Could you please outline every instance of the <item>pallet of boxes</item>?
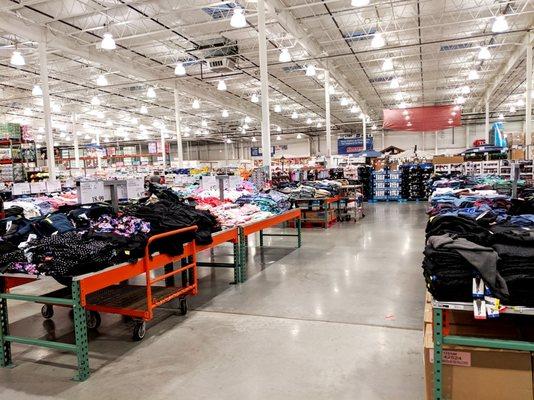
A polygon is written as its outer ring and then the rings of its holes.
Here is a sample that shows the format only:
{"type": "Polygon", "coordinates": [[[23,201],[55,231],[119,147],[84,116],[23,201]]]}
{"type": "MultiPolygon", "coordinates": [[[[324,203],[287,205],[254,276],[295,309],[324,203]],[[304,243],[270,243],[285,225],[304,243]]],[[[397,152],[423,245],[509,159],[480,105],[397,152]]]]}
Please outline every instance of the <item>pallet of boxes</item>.
{"type": "MultiPolygon", "coordinates": [[[[481,347],[444,345],[442,355],[442,400],[533,400],[533,361],[532,352],[496,349],[481,347]]],[[[443,334],[480,338],[510,340],[534,341],[534,329],[528,325],[532,316],[503,314],[497,319],[476,320],[472,312],[449,309],[445,314],[443,321],[443,334]]],[[[434,335],[432,296],[427,292],[424,314],[424,362],[427,400],[434,400],[434,381],[433,377],[434,359],[434,335]]]]}

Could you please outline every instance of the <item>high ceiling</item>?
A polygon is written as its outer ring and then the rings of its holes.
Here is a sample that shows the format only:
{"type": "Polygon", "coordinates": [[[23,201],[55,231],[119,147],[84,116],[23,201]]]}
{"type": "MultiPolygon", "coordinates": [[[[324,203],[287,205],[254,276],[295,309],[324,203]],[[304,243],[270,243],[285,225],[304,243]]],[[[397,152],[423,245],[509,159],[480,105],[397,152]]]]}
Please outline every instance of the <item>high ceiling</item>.
{"type": "MultiPolygon", "coordinates": [[[[191,129],[188,140],[221,141],[224,137],[249,139],[259,135],[260,103],[252,103],[253,97],[260,96],[257,1],[159,0],[0,0],[0,114],[7,114],[8,121],[24,119],[34,127],[42,126],[42,99],[31,94],[33,86],[40,83],[38,42],[46,37],[51,96],[54,107],[53,120],[59,144],[70,137],[58,132],[71,129],[72,113],[78,114],[82,142],[92,140],[95,129],[100,129],[104,138],[134,140],[158,135],[162,123],[171,132],[174,128],[174,89],[176,85],[184,126],[191,129]],[[233,28],[229,22],[235,8],[244,8],[248,25],[244,28],[233,28]],[[103,50],[100,46],[104,33],[111,33],[118,47],[114,50],[103,50]],[[208,64],[220,60],[231,60],[230,68],[226,72],[214,71],[208,64]],[[15,48],[25,57],[25,66],[12,66],[9,61],[15,48]],[[178,61],[184,63],[188,75],[176,77],[174,70],[178,61]],[[101,74],[107,78],[107,86],[97,86],[96,79],[101,74]],[[221,78],[226,83],[227,91],[216,90],[221,78]],[[156,99],[147,97],[148,87],[155,88],[156,99]],[[252,117],[243,133],[244,116],[252,117]],[[195,100],[200,101],[200,109],[192,108],[195,100]],[[229,111],[228,118],[221,115],[223,108],[229,111]],[[95,96],[101,105],[90,104],[95,96]],[[148,109],[146,114],[141,112],[142,105],[148,109]]],[[[382,108],[453,103],[464,96],[464,115],[482,111],[486,91],[491,84],[496,88],[490,99],[491,112],[509,114],[513,104],[521,114],[521,101],[525,99],[526,45],[531,39],[528,31],[534,27],[534,2],[530,0],[372,0],[368,6],[353,7],[350,0],[266,0],[267,7],[268,63],[272,133],[292,135],[299,132],[311,135],[324,134],[324,67],[330,71],[334,89],[332,97],[332,124],[335,133],[361,131],[360,108],[369,115],[369,126],[380,126],[382,108]],[[495,33],[492,29],[496,16],[505,16],[508,26],[507,31],[495,33]],[[281,49],[289,49],[292,61],[280,62],[281,49]],[[482,61],[478,55],[482,47],[488,47],[490,58],[482,61]],[[308,64],[317,67],[316,76],[305,76],[308,64]],[[373,46],[378,33],[383,35],[384,47],[373,46]],[[392,70],[383,70],[386,57],[393,62],[392,70]],[[478,79],[468,80],[469,72],[478,71],[478,79]],[[278,104],[282,112],[273,112],[278,104]],[[399,88],[392,87],[397,79],[399,88]],[[298,118],[290,118],[295,111],[298,118]]]]}

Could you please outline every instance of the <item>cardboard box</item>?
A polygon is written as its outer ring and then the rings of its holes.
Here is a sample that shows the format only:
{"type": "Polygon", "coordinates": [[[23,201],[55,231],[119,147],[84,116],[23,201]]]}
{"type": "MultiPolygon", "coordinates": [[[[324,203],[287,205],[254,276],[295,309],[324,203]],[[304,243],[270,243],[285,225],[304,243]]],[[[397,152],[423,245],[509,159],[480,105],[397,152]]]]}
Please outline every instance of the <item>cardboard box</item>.
{"type": "Polygon", "coordinates": [[[523,149],[512,149],[510,153],[511,160],[521,160],[525,159],[525,153],[523,149]]]}
{"type": "MultiPolygon", "coordinates": [[[[443,353],[443,398],[450,400],[533,400],[532,358],[530,352],[524,352],[471,347],[451,346],[446,346],[443,353]]],[[[426,400],[433,400],[433,349],[432,324],[426,324],[424,332],[424,353],[426,392],[426,400]]]]}
{"type": "Polygon", "coordinates": [[[462,156],[434,156],[433,159],[433,164],[456,164],[463,163],[464,161],[464,157],[462,156]]]}

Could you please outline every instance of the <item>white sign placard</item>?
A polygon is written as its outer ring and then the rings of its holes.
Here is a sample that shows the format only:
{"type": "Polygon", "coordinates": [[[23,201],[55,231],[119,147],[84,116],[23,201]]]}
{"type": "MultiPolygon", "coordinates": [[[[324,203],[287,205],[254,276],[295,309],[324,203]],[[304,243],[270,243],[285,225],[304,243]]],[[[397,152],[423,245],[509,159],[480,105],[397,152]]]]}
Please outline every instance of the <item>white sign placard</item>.
{"type": "Polygon", "coordinates": [[[203,189],[207,190],[218,189],[218,184],[217,180],[215,176],[202,176],[201,181],[201,185],[203,189]]]}
{"type": "Polygon", "coordinates": [[[47,191],[48,193],[61,192],[61,182],[57,180],[53,180],[55,181],[47,181],[46,183],[47,191]]]}
{"type": "Polygon", "coordinates": [[[17,195],[27,195],[31,194],[31,190],[30,185],[27,181],[22,183],[14,183],[12,189],[12,194],[16,196],[17,195]]]}
{"type": "Polygon", "coordinates": [[[129,199],[136,199],[141,198],[145,196],[145,190],[144,179],[129,179],[128,178],[126,187],[127,197],[129,199]]]}
{"type": "Polygon", "coordinates": [[[78,200],[80,204],[84,204],[91,203],[101,202],[105,200],[105,194],[104,183],[100,181],[80,181],[78,188],[78,200]]]}
{"type": "Polygon", "coordinates": [[[39,182],[34,182],[30,183],[30,189],[32,194],[36,194],[45,193],[47,192],[47,186],[45,181],[37,181],[39,182]]]}

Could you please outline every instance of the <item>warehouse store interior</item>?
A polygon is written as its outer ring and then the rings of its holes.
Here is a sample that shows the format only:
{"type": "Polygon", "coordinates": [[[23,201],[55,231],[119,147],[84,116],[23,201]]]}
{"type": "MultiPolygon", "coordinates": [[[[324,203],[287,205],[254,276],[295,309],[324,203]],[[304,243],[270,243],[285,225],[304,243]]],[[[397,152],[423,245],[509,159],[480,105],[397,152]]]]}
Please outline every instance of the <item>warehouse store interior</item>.
{"type": "Polygon", "coordinates": [[[534,1],[523,0],[0,0],[0,399],[198,399],[534,400],[534,148],[532,144],[534,1]]]}

